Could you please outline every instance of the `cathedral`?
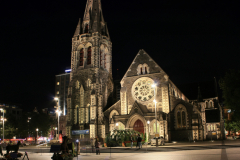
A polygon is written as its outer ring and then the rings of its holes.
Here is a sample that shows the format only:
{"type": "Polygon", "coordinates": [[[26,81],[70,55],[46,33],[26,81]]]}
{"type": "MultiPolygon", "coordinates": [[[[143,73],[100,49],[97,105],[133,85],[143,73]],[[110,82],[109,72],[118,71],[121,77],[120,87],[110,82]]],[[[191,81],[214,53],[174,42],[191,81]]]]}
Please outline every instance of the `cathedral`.
{"type": "Polygon", "coordinates": [[[102,12],[101,0],[87,0],[87,2],[83,20],[79,19],[72,41],[71,66],[70,83],[69,83],[67,103],[67,118],[66,135],[74,139],[86,139],[98,137],[105,138],[106,134],[111,133],[114,129],[121,130],[135,130],[146,134],[148,138],[152,138],[156,136],[162,136],[166,141],[183,140],[193,140],[222,139],[224,135],[222,112],[221,106],[219,104],[217,96],[202,98],[200,89],[199,87],[198,98],[192,100],[188,99],[174,83],[170,79],[168,75],[150,56],[145,50],[141,49],[137,54],[121,81],[120,100],[116,102],[113,97],[114,89],[114,85],[112,75],[112,43],[109,34],[107,24],[104,20],[102,12]]]}

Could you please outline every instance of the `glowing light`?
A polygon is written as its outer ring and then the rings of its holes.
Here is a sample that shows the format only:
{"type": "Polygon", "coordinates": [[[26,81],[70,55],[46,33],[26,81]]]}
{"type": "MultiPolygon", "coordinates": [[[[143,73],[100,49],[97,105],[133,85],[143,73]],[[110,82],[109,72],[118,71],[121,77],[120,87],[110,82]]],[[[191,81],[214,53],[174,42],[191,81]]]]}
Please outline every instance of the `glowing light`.
{"type": "Polygon", "coordinates": [[[37,131],[39,131],[38,127],[36,130],[37,131]]]}
{"type": "Polygon", "coordinates": [[[56,101],[58,101],[58,98],[56,97],[53,99],[56,101]]]}
{"type": "Polygon", "coordinates": [[[158,102],[154,99],[153,102],[156,103],[158,102]]]}
{"type": "Polygon", "coordinates": [[[148,119],[147,124],[150,124],[150,121],[148,119]]]}
{"type": "Polygon", "coordinates": [[[156,84],[152,84],[152,87],[155,88],[156,86],[156,84]]]}
{"type": "Polygon", "coordinates": [[[65,69],[65,73],[67,73],[71,72],[71,69],[67,69],[66,71],[65,69]]]}
{"type": "Polygon", "coordinates": [[[116,123],[116,126],[118,126],[118,123],[116,123]]]}

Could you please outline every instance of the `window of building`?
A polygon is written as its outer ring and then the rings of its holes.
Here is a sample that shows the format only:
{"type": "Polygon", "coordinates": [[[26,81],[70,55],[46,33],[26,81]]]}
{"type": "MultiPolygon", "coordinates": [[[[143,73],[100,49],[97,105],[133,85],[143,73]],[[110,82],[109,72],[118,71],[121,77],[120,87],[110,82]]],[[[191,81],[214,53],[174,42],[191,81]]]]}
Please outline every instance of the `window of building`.
{"type": "Polygon", "coordinates": [[[180,105],[178,105],[175,110],[176,126],[178,128],[186,128],[187,126],[187,111],[185,107],[186,106],[180,105]]]}
{"type": "Polygon", "coordinates": [[[78,65],[83,66],[83,60],[84,62],[83,58],[84,56],[84,52],[83,47],[80,51],[80,61],[79,59],[80,63],[80,64],[78,65]]]}
{"type": "Polygon", "coordinates": [[[104,68],[106,68],[106,53],[104,56],[104,68]]]}
{"type": "Polygon", "coordinates": [[[157,132],[156,131],[156,120],[153,124],[153,131],[154,133],[159,133],[160,129],[159,123],[157,123],[157,132]]]}
{"type": "Polygon", "coordinates": [[[59,94],[59,91],[57,91],[57,94],[59,94]]]}
{"type": "Polygon", "coordinates": [[[57,82],[57,85],[60,85],[60,82],[57,82]]]}
{"type": "Polygon", "coordinates": [[[208,102],[206,102],[206,108],[210,107],[208,106],[208,102]]]}
{"type": "Polygon", "coordinates": [[[213,102],[211,100],[210,104],[210,108],[213,108],[213,102]]]}
{"type": "Polygon", "coordinates": [[[137,73],[138,75],[147,74],[149,73],[149,68],[147,64],[145,63],[143,64],[139,64],[137,69],[137,73]]]}
{"type": "Polygon", "coordinates": [[[89,47],[87,53],[87,64],[91,64],[91,55],[92,51],[91,47],[89,47]]]}

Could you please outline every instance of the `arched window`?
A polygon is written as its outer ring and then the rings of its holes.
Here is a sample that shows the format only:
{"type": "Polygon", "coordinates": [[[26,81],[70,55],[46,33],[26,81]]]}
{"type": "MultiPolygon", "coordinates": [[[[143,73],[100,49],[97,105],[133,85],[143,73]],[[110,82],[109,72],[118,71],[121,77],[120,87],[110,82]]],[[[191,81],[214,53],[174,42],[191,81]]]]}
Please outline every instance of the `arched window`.
{"type": "Polygon", "coordinates": [[[80,63],[80,66],[83,66],[83,60],[84,62],[83,58],[84,56],[84,52],[83,47],[80,51],[80,61],[79,59],[80,63]]]}
{"type": "Polygon", "coordinates": [[[104,68],[106,68],[106,53],[104,56],[104,68]]]}
{"type": "Polygon", "coordinates": [[[212,130],[211,129],[209,124],[207,127],[208,127],[208,131],[212,130]]]}
{"type": "Polygon", "coordinates": [[[147,74],[147,67],[145,67],[145,74],[147,74]]]}
{"type": "Polygon", "coordinates": [[[184,111],[182,111],[182,127],[185,128],[186,126],[186,116],[184,111]]]}
{"type": "Polygon", "coordinates": [[[154,133],[159,133],[160,129],[159,123],[157,123],[157,132],[156,131],[156,120],[153,124],[153,131],[154,133]]]}
{"type": "Polygon", "coordinates": [[[180,128],[181,128],[181,118],[180,111],[178,111],[177,114],[177,127],[180,128]]]}
{"type": "Polygon", "coordinates": [[[213,125],[211,123],[211,131],[213,131],[213,125]]]}
{"type": "Polygon", "coordinates": [[[92,53],[91,47],[88,47],[87,56],[87,64],[91,64],[91,51],[92,53]]]}
{"type": "Polygon", "coordinates": [[[214,103],[210,102],[210,108],[213,108],[213,104],[214,103]]]}
{"type": "Polygon", "coordinates": [[[174,113],[175,117],[175,128],[178,129],[182,129],[187,128],[187,112],[186,107],[180,104],[181,105],[176,106],[175,111],[175,115],[174,113]]]}
{"type": "Polygon", "coordinates": [[[143,74],[143,70],[141,66],[140,70],[140,74],[143,74]]]}
{"type": "Polygon", "coordinates": [[[85,29],[84,33],[89,33],[89,27],[88,23],[85,27],[85,29]]]}
{"type": "Polygon", "coordinates": [[[206,102],[206,108],[208,108],[208,102],[206,102]]]}

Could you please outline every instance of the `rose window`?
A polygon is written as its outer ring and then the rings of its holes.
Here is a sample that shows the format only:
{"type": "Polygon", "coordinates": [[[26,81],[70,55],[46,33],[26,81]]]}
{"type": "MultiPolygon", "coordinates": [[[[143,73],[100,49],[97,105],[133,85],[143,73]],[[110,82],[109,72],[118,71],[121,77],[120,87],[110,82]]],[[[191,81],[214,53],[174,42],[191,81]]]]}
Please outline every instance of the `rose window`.
{"type": "Polygon", "coordinates": [[[154,88],[152,88],[153,80],[149,78],[143,78],[145,79],[140,78],[142,79],[137,80],[133,85],[132,91],[133,95],[136,99],[145,102],[143,101],[147,101],[153,98],[154,96],[154,88]]]}

